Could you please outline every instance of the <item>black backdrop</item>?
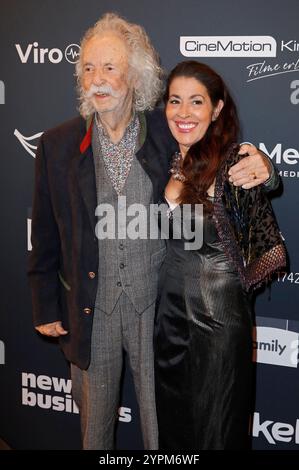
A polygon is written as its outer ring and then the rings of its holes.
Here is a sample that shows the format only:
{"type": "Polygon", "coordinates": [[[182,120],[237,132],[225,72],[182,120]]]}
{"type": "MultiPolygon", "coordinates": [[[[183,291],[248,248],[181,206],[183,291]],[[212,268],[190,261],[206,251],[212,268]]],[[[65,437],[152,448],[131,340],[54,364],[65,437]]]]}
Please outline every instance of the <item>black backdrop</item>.
{"type": "MultiPolygon", "coordinates": [[[[0,75],[1,197],[1,272],[0,359],[0,436],[14,449],[80,449],[78,412],[70,397],[71,385],[68,366],[56,343],[39,337],[32,328],[30,299],[26,275],[27,254],[30,247],[30,223],[35,149],[40,132],[76,115],[74,64],[78,56],[78,44],[85,30],[105,11],[115,11],[144,26],[160,54],[163,66],[168,70],[184,57],[180,48],[180,37],[192,37],[185,47],[193,56],[199,43],[204,53],[198,58],[217,69],[226,80],[239,107],[243,130],[243,139],[253,142],[268,152],[276,163],[283,178],[283,189],[273,199],[273,205],[289,252],[290,268],[288,273],[280,273],[271,288],[259,293],[256,303],[256,322],[255,359],[257,367],[256,401],[253,419],[253,444],[255,449],[298,449],[299,439],[298,307],[299,299],[298,211],[299,144],[298,139],[299,83],[299,2],[295,0],[208,0],[168,0],[125,0],[121,1],[89,0],[2,0],[0,6],[0,46],[1,68],[0,75]]],[[[138,414],[131,377],[127,370],[118,431],[119,449],[141,449],[138,414]]]]}

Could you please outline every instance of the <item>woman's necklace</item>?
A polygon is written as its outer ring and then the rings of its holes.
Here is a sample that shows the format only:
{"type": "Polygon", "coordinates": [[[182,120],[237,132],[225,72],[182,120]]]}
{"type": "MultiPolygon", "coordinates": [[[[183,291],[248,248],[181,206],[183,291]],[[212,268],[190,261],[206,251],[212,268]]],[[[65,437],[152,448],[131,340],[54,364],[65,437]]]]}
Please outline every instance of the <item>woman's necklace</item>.
{"type": "Polygon", "coordinates": [[[177,180],[181,182],[185,182],[186,181],[186,177],[183,175],[182,166],[183,162],[183,158],[180,152],[175,152],[174,156],[173,157],[171,165],[170,172],[175,180],[177,180]]]}

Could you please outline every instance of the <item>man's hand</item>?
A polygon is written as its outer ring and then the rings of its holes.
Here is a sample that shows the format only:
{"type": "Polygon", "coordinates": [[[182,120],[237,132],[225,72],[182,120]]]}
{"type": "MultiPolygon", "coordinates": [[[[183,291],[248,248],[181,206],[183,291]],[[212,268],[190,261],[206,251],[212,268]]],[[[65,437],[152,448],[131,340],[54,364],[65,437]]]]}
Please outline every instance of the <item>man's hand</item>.
{"type": "Polygon", "coordinates": [[[58,321],[41,325],[40,325],[34,328],[43,335],[54,337],[57,337],[61,335],[65,335],[69,332],[63,329],[61,321],[58,321]]]}
{"type": "Polygon", "coordinates": [[[240,149],[239,154],[246,154],[250,155],[245,157],[236,164],[231,167],[229,171],[229,181],[233,183],[236,186],[241,186],[245,189],[249,189],[265,182],[270,177],[271,165],[268,158],[254,146],[250,144],[243,144],[240,149]]]}

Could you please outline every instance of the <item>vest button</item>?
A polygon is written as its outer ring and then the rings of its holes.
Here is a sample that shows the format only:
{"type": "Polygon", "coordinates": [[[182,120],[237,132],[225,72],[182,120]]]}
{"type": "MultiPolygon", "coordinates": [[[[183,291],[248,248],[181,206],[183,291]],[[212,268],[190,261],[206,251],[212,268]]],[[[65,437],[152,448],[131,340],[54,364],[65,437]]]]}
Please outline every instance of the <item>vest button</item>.
{"type": "Polygon", "coordinates": [[[122,250],[124,249],[124,246],[122,242],[120,242],[119,245],[119,249],[122,250]]]}
{"type": "Polygon", "coordinates": [[[119,269],[123,269],[125,267],[124,263],[120,263],[119,267],[121,268],[119,269]]]}
{"type": "Polygon", "coordinates": [[[90,279],[94,279],[96,276],[95,272],[90,272],[89,271],[88,276],[90,279]]]}
{"type": "Polygon", "coordinates": [[[118,281],[117,284],[118,287],[122,287],[120,286],[122,285],[120,281],[118,281]]]}
{"type": "Polygon", "coordinates": [[[83,311],[86,315],[90,315],[92,311],[92,309],[90,308],[84,308],[83,311]]]}

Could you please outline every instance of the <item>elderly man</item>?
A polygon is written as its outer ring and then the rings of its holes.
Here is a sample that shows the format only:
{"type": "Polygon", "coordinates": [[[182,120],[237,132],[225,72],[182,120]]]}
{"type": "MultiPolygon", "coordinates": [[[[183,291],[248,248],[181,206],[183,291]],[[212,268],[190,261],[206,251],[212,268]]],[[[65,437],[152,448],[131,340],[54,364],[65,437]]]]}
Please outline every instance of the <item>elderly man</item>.
{"type": "MultiPolygon", "coordinates": [[[[152,335],[158,271],[165,254],[164,241],[160,239],[117,237],[96,237],[96,206],[108,204],[117,215],[125,196],[126,206],[139,202],[147,209],[159,200],[169,177],[169,160],[177,149],[160,110],[151,111],[160,95],[162,88],[161,73],[156,54],[144,30],[139,25],[131,24],[114,14],[106,14],[83,36],[81,56],[77,68],[81,104],[80,109],[81,116],[44,133],[41,139],[36,160],[36,174],[32,226],[32,250],[29,266],[35,327],[43,335],[58,337],[66,357],[72,364],[73,393],[80,409],[84,449],[112,449],[114,444],[114,431],[119,401],[119,392],[124,349],[128,355],[139,405],[144,446],[148,449],[157,449],[157,428],[155,408],[152,335]]],[[[232,169],[231,177],[237,185],[248,187],[264,182],[269,178],[271,163],[252,146],[244,146],[243,152],[251,154],[232,169]]],[[[118,219],[118,226],[125,230],[126,224],[118,219]]]]}

